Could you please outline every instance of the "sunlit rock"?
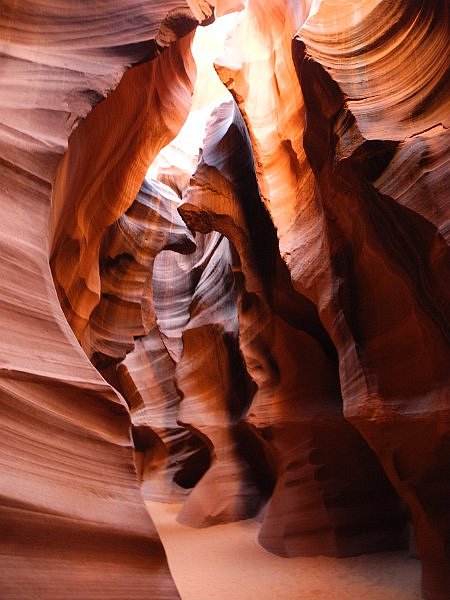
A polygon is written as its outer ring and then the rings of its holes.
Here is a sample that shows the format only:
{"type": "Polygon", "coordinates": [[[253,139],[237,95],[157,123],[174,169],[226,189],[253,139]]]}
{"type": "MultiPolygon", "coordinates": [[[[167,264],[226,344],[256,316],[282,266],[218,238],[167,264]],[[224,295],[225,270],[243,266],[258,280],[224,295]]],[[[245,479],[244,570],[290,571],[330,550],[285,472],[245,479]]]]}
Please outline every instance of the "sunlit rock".
{"type": "Polygon", "coordinates": [[[0,155],[2,217],[0,282],[2,471],[0,596],[6,598],[81,598],[177,598],[162,547],[142,500],[183,501],[179,521],[197,527],[257,517],[260,543],[275,554],[346,556],[407,547],[411,522],[423,571],[423,596],[428,600],[446,600],[450,592],[449,299],[448,119],[450,104],[447,81],[449,10],[444,2],[337,1],[189,0],[185,2],[47,3],[5,2],[0,17],[2,40],[0,155]]]}

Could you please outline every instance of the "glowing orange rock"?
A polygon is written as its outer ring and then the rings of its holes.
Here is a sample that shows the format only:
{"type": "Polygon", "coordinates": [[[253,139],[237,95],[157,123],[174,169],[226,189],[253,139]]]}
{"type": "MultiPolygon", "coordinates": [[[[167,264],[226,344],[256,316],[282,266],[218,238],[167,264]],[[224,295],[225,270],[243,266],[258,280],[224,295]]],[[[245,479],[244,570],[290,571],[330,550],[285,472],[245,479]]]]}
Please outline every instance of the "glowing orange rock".
{"type": "Polygon", "coordinates": [[[446,80],[449,11],[444,2],[319,0],[300,2],[251,0],[234,22],[217,73],[235,100],[223,101],[219,79],[199,81],[192,101],[195,68],[190,50],[191,30],[202,20],[242,7],[238,0],[171,2],[127,3],[112,14],[97,2],[81,7],[5,2],[0,20],[6,51],[7,77],[2,77],[0,161],[2,215],[0,283],[2,452],[6,457],[2,480],[0,596],[58,598],[63,585],[66,597],[132,597],[177,598],[162,549],[141,497],[185,501],[179,520],[197,526],[260,515],[260,543],[280,555],[323,553],[338,556],[404,546],[405,507],[413,520],[426,600],[443,600],[449,596],[450,458],[448,307],[448,118],[450,103],[446,80]],[[151,169],[155,180],[142,181],[153,158],[177,133],[194,103],[198,128],[218,100],[202,140],[191,153],[175,146],[151,169]]]}
{"type": "MultiPolygon", "coordinates": [[[[155,599],[179,597],[168,569],[165,554],[140,494],[134,465],[129,412],[123,398],[105,382],[82,351],[60,308],[49,265],[50,218],[60,243],[80,247],[84,258],[80,280],[76,255],[69,251],[56,266],[63,279],[77,280],[78,288],[71,298],[79,298],[87,284],[89,304],[98,291],[95,285],[98,262],[91,262],[100,229],[115,220],[135,197],[133,173],[128,175],[125,196],[118,200],[108,199],[104,206],[83,203],[83,190],[99,190],[110,154],[103,152],[118,133],[116,127],[124,115],[118,104],[116,117],[101,125],[91,116],[72,137],[74,143],[61,168],[55,184],[56,170],[73,127],[117,85],[127,67],[153,54],[161,22],[176,4],[127,3],[126,9],[112,11],[103,3],[61,3],[3,2],[0,18],[2,48],[0,154],[2,223],[0,227],[1,264],[0,293],[1,358],[0,385],[2,463],[0,517],[1,540],[0,595],[3,599],[38,598],[147,598],[150,588],[155,599]],[[75,201],[71,207],[60,199],[66,193],[75,201]],[[69,238],[58,236],[64,230],[69,238]]],[[[178,59],[180,48],[190,65],[187,39],[158,62],[133,69],[128,79],[143,84],[160,62],[177,62],[176,72],[187,83],[189,79],[178,59]]],[[[192,29],[197,22],[185,9],[184,23],[192,29]]],[[[74,312],[83,320],[89,310],[86,304],[74,312]]],[[[179,121],[172,110],[169,128],[179,121]]],[[[122,123],[124,130],[131,136],[130,125],[122,123]]],[[[95,110],[107,112],[101,101],[95,110]]]]}

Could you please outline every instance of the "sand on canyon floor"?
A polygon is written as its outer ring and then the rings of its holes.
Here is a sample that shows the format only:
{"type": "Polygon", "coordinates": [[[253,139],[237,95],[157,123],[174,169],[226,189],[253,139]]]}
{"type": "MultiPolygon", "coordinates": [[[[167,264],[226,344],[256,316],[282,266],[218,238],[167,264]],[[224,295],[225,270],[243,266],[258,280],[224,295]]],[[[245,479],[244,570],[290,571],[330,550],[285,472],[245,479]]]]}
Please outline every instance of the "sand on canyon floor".
{"type": "Polygon", "coordinates": [[[420,600],[420,565],[417,560],[409,558],[406,552],[387,552],[343,559],[335,559],[321,556],[315,557],[282,558],[269,553],[257,544],[258,522],[251,520],[199,529],[191,528],[178,523],[175,518],[183,505],[146,502],[148,509],[154,521],[167,553],[169,566],[183,600],[420,600]]]}

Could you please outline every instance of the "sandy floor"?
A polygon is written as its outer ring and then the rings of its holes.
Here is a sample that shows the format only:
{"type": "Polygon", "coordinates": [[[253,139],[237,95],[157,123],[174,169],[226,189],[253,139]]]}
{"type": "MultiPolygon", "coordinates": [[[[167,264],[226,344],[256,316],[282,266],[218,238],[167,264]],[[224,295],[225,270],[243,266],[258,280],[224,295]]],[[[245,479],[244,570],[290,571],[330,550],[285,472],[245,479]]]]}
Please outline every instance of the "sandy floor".
{"type": "Polygon", "coordinates": [[[155,523],[167,553],[170,568],[183,600],[420,600],[420,571],[418,561],[408,558],[405,553],[398,552],[368,555],[345,559],[334,559],[325,557],[284,559],[270,554],[259,546],[256,541],[259,525],[252,520],[202,529],[194,529],[178,524],[175,519],[181,505],[147,502],[148,509],[155,523]]]}

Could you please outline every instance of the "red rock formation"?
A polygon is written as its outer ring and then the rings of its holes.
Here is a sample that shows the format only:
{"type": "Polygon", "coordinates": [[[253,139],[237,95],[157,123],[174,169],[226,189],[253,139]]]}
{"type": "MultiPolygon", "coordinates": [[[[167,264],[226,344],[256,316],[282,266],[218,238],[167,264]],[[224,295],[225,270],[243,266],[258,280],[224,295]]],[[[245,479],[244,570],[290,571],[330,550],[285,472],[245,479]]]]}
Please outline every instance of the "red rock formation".
{"type": "Polygon", "coordinates": [[[318,183],[320,202],[328,221],[324,234],[329,242],[334,287],[319,294],[330,298],[330,310],[323,320],[338,349],[345,416],[362,432],[378,456],[386,472],[408,507],[414,524],[419,557],[423,566],[423,593],[426,598],[446,599],[450,589],[450,527],[448,475],[450,430],[448,385],[450,357],[448,340],[449,254],[445,240],[448,218],[442,185],[448,171],[446,161],[449,96],[445,84],[446,68],[445,51],[449,30],[449,8],[440,2],[404,3],[400,9],[385,2],[364,2],[358,15],[349,3],[342,7],[338,20],[331,2],[323,2],[318,13],[303,26],[294,47],[294,57],[306,104],[305,146],[318,183]]]}
{"type": "MultiPolygon", "coordinates": [[[[392,547],[400,543],[402,520],[395,496],[367,445],[343,417],[334,352],[310,302],[295,291],[284,277],[273,228],[266,212],[260,203],[245,124],[231,101],[220,107],[213,115],[207,129],[202,157],[180,209],[181,214],[190,227],[205,232],[213,229],[227,235],[236,250],[235,271],[242,274],[237,278],[240,346],[248,371],[258,388],[242,426],[251,424],[268,443],[266,447],[275,462],[277,473],[277,483],[266,511],[260,535],[260,542],[270,550],[286,556],[317,553],[339,556],[392,547]],[[258,247],[258,237],[265,242],[266,250],[258,247]],[[339,441],[339,456],[333,448],[337,437],[339,441]],[[352,464],[350,471],[341,467],[352,464]]],[[[227,402],[216,393],[217,408],[210,408],[216,416],[227,402]]],[[[201,509],[209,505],[203,491],[201,509]]],[[[197,498],[202,493],[199,485],[192,494],[197,498]]],[[[190,370],[195,378],[195,364],[190,363],[190,370]]],[[[190,522],[197,522],[190,509],[190,522]]],[[[211,394],[214,387],[211,383],[207,388],[211,394]]]]}
{"type": "Polygon", "coordinates": [[[448,457],[448,322],[448,250],[444,243],[448,213],[443,195],[448,136],[445,130],[449,98],[445,82],[448,11],[442,3],[404,4],[400,10],[385,2],[343,3],[337,12],[335,3],[324,1],[300,30],[293,54],[305,100],[307,129],[303,137],[302,99],[299,90],[292,90],[292,69],[286,47],[293,21],[278,2],[268,20],[266,5],[253,1],[249,15],[233,33],[236,46],[245,37],[252,37],[250,48],[233,60],[239,67],[218,67],[218,72],[235,97],[249,128],[261,194],[276,226],[282,255],[289,267],[295,288],[314,302],[339,354],[339,371],[345,416],[360,430],[377,453],[391,481],[408,506],[414,522],[424,569],[424,594],[431,598],[445,598],[450,587],[448,545],[449,526],[448,457]]]}
{"type": "Polygon", "coordinates": [[[197,526],[201,526],[254,516],[260,505],[260,493],[249,469],[248,461],[241,458],[235,432],[249,398],[249,381],[238,347],[238,319],[233,272],[232,256],[227,239],[219,233],[213,232],[204,236],[204,243],[199,247],[202,257],[195,267],[201,272],[192,297],[189,321],[183,332],[183,353],[176,371],[176,382],[183,396],[178,417],[181,422],[187,424],[207,442],[212,454],[211,466],[188,497],[179,518],[183,522],[197,526]]]}
{"type": "Polygon", "coordinates": [[[83,337],[83,344],[92,361],[106,378],[123,393],[130,406],[135,446],[139,454],[139,472],[144,496],[154,499],[172,499],[186,490],[172,485],[174,477],[180,479],[181,465],[201,452],[202,444],[176,422],[180,395],[174,386],[175,362],[163,342],[165,331],[160,319],[158,328],[153,298],[155,294],[157,306],[169,296],[172,300],[171,305],[175,305],[173,278],[154,270],[155,258],[167,254],[162,250],[169,249],[183,253],[192,252],[195,246],[192,236],[176,211],[179,201],[175,193],[165,185],[156,181],[146,180],[130,209],[107,231],[102,240],[100,265],[101,299],[93,311],[83,337]],[[116,374],[115,365],[122,360],[116,374]]]}
{"type": "Polygon", "coordinates": [[[194,66],[189,52],[190,38],[184,38],[154,59],[128,71],[112,94],[95,108],[72,135],[69,148],[60,165],[53,195],[56,222],[51,264],[61,301],[70,325],[81,342],[90,316],[99,299],[100,289],[99,272],[100,244],[105,232],[129,207],[137,195],[149,164],[160,149],[176,135],[189,111],[194,66]],[[173,110],[174,105],[180,107],[178,111],[173,110]],[[120,113],[123,119],[116,119],[120,113]]]}
{"type": "MultiPolygon", "coordinates": [[[[140,495],[134,467],[128,410],[124,401],[95,370],[77,342],[60,307],[49,267],[50,215],[57,242],[72,248],[55,266],[79,286],[73,297],[78,298],[87,290],[87,304],[78,308],[82,322],[92,308],[98,262],[88,264],[97,251],[98,230],[112,223],[132,201],[141,183],[139,175],[122,162],[123,171],[112,170],[117,183],[125,187],[124,197],[116,186],[106,206],[85,203],[82,191],[98,201],[110,183],[104,176],[114,143],[121,134],[131,137],[130,122],[126,120],[126,107],[148,93],[129,87],[121,106],[119,90],[98,106],[72,137],[73,144],[56,176],[56,168],[73,127],[116,85],[127,67],[153,54],[172,30],[172,38],[194,27],[197,22],[183,8],[160,25],[170,11],[181,7],[176,3],[154,4],[130,2],[114,10],[102,3],[54,5],[48,2],[3,2],[0,23],[3,46],[0,143],[1,201],[4,214],[0,231],[2,258],[0,290],[1,356],[0,392],[2,440],[0,594],[2,598],[108,598],[148,598],[149,588],[156,599],[179,597],[167,568],[164,552],[140,495]],[[94,113],[103,114],[112,103],[116,108],[116,117],[100,124],[94,113]],[[78,279],[78,255],[71,252],[79,244],[83,279],[78,279]],[[62,200],[65,195],[77,200],[71,207],[62,200]],[[121,133],[113,128],[121,123],[121,133]],[[55,193],[51,208],[52,185],[55,193]]],[[[188,83],[181,55],[190,64],[187,38],[152,62],[132,70],[122,86],[149,83],[162,61],[188,83]]],[[[173,134],[188,108],[182,96],[180,111],[171,110],[169,133],[162,131],[154,137],[155,151],[173,134]]],[[[135,138],[133,163],[142,151],[135,138]]],[[[168,72],[157,84],[164,86],[170,76],[168,72]]]]}
{"type": "MultiPolygon", "coordinates": [[[[280,555],[323,554],[339,556],[403,546],[406,511],[413,521],[427,600],[446,600],[450,589],[450,436],[448,314],[448,118],[450,101],[446,81],[449,12],[444,2],[407,0],[399,7],[386,0],[292,2],[252,0],[235,23],[216,72],[235,100],[224,101],[219,80],[204,79],[202,68],[192,102],[197,129],[216,102],[202,142],[198,130],[184,149],[180,138],[143,180],[153,157],[175,136],[188,115],[195,77],[190,31],[212,11],[203,0],[167,4],[119,2],[115,12],[102,5],[54,7],[42,2],[6,3],[0,21],[7,42],[0,133],[2,277],[0,281],[2,448],[6,458],[1,485],[2,566],[0,570],[0,596],[59,598],[62,584],[67,598],[145,598],[151,587],[155,598],[177,598],[157,536],[139,495],[166,501],[186,499],[179,519],[196,527],[259,515],[261,544],[280,555]]],[[[215,13],[226,14],[242,3],[223,0],[215,13]]]]}

